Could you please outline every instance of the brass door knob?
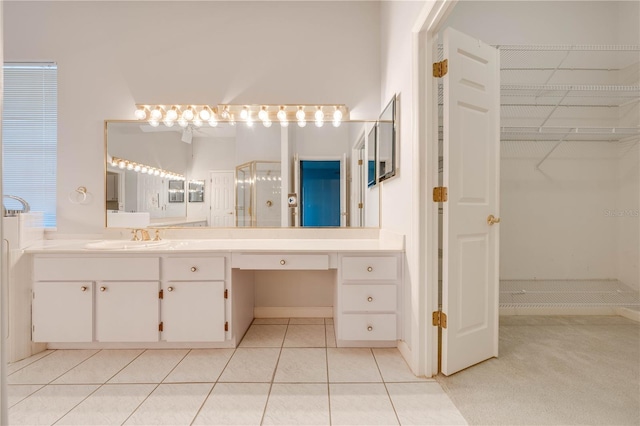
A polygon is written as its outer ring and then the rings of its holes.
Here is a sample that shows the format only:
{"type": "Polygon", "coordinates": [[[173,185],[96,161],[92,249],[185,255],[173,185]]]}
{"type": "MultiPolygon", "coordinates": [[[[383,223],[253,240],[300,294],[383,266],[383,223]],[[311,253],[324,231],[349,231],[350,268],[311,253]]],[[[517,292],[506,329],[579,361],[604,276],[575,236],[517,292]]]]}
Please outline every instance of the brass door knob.
{"type": "Polygon", "coordinates": [[[287,264],[286,263],[286,262],[283,258],[281,261],[280,259],[280,264],[283,265],[287,264]]]}
{"type": "Polygon", "coordinates": [[[87,291],[87,287],[86,286],[82,286],[81,289],[82,293],[83,292],[87,291]]]}
{"type": "Polygon", "coordinates": [[[104,287],[100,287],[100,291],[102,292],[106,291],[106,287],[102,286],[104,287]]]}
{"type": "Polygon", "coordinates": [[[168,293],[169,292],[171,292],[175,289],[174,288],[170,286],[170,287],[167,288],[168,293]]]}
{"type": "Polygon", "coordinates": [[[199,269],[197,267],[193,266],[190,268],[191,272],[195,272],[199,269]]]}
{"type": "Polygon", "coordinates": [[[367,271],[370,272],[372,272],[373,269],[370,265],[368,268],[367,266],[367,271]]]}
{"type": "Polygon", "coordinates": [[[372,302],[373,300],[373,299],[370,295],[367,299],[368,302],[372,302]]]}
{"type": "Polygon", "coordinates": [[[368,331],[372,331],[373,329],[373,327],[372,326],[368,326],[367,329],[368,331]]]}
{"type": "Polygon", "coordinates": [[[487,222],[490,226],[497,223],[500,223],[501,219],[493,216],[494,215],[489,215],[487,218],[487,222]]]}

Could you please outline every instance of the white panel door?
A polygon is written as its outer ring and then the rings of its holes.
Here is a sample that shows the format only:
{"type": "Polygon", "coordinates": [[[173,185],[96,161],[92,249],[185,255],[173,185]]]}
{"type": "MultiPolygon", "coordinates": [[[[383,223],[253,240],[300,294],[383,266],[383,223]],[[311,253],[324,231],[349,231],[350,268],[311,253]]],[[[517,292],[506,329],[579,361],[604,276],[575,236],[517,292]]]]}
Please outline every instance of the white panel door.
{"type": "Polygon", "coordinates": [[[214,227],[235,227],[235,173],[232,171],[222,171],[220,172],[211,172],[210,177],[210,219],[209,226],[214,227]]]}
{"type": "Polygon", "coordinates": [[[499,244],[498,225],[489,225],[487,219],[489,215],[499,216],[499,57],[497,49],[448,27],[444,32],[444,58],[448,59],[448,73],[444,77],[444,167],[443,172],[444,186],[448,188],[448,201],[443,204],[443,311],[447,316],[448,326],[442,330],[442,350],[441,367],[443,374],[448,375],[485,360],[498,355],[498,280],[499,244]]]}
{"type": "Polygon", "coordinates": [[[93,338],[93,282],[35,282],[33,288],[32,317],[33,332],[32,337],[34,342],[91,342],[93,338]]]}
{"type": "Polygon", "coordinates": [[[151,342],[159,340],[159,282],[155,281],[149,282],[142,282],[133,281],[129,282],[96,282],[96,340],[102,342],[151,342]]]}
{"type": "Polygon", "coordinates": [[[220,281],[211,282],[171,282],[163,284],[162,315],[163,326],[162,339],[170,342],[220,342],[225,340],[224,326],[225,322],[224,289],[224,282],[220,281]]]}

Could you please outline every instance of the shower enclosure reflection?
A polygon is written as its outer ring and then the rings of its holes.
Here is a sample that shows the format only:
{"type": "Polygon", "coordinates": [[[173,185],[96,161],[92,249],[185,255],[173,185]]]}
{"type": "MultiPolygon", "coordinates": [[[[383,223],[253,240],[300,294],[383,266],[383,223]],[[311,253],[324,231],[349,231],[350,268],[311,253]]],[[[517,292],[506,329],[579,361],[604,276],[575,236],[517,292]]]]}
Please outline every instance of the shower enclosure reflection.
{"type": "Polygon", "coordinates": [[[279,162],[271,161],[253,161],[236,167],[236,227],[276,227],[280,225],[282,212],[281,201],[281,189],[282,185],[281,166],[279,162]]]}

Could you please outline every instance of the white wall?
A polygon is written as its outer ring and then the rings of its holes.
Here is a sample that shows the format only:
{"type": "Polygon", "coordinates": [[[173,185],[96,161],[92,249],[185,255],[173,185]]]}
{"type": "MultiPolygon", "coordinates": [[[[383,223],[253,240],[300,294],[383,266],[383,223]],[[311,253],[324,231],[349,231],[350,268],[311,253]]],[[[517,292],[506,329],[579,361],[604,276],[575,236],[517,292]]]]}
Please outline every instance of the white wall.
{"type": "Polygon", "coordinates": [[[640,193],[640,175],[639,171],[640,159],[640,150],[638,141],[622,144],[618,149],[620,156],[617,166],[618,189],[615,207],[608,214],[609,220],[615,223],[617,236],[617,278],[626,285],[640,292],[640,271],[639,267],[640,255],[640,221],[639,217],[640,193]]]}
{"type": "Polygon", "coordinates": [[[104,219],[103,133],[102,124],[104,119],[132,119],[135,103],[217,103],[325,104],[344,103],[350,107],[352,118],[374,118],[379,110],[379,5],[373,2],[32,2],[9,1],[4,3],[4,61],[55,61],[58,65],[59,90],[58,165],[58,231],[62,234],[102,233],[104,219]],[[68,203],[67,194],[81,185],[87,187],[96,202],[81,206],[68,203]]]}

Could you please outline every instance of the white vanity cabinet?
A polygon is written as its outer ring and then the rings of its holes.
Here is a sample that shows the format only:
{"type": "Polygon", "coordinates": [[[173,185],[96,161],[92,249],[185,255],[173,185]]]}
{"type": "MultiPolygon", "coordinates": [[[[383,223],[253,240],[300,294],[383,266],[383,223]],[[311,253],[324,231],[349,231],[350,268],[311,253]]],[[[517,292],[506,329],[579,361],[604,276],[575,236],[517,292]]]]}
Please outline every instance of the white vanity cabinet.
{"type": "Polygon", "coordinates": [[[34,279],[32,312],[33,342],[153,342],[159,340],[159,302],[160,274],[158,257],[66,256],[36,255],[33,261],[33,271],[34,279]]]}
{"type": "Polygon", "coordinates": [[[228,297],[228,292],[225,288],[225,257],[221,256],[203,257],[168,257],[163,259],[162,274],[162,298],[161,302],[162,322],[162,340],[169,342],[224,342],[228,327],[225,312],[225,302],[228,297]]]}
{"type": "Polygon", "coordinates": [[[389,253],[381,255],[342,255],[339,259],[339,269],[337,289],[335,297],[336,301],[336,308],[334,313],[338,346],[357,346],[361,345],[384,346],[395,346],[398,336],[398,301],[402,278],[401,255],[389,253]]]}

